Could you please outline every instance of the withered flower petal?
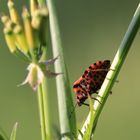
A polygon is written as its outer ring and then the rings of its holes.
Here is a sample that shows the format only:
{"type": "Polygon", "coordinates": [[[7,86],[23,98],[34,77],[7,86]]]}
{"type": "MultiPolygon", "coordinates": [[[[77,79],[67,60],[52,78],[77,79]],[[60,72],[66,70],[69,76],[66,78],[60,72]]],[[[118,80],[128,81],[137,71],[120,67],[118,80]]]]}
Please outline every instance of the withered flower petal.
{"type": "Polygon", "coordinates": [[[37,88],[40,84],[41,84],[45,76],[43,71],[42,70],[37,64],[31,63],[27,68],[27,69],[29,72],[26,78],[22,84],[20,85],[24,85],[28,83],[29,83],[29,84],[35,92],[37,88]]]}

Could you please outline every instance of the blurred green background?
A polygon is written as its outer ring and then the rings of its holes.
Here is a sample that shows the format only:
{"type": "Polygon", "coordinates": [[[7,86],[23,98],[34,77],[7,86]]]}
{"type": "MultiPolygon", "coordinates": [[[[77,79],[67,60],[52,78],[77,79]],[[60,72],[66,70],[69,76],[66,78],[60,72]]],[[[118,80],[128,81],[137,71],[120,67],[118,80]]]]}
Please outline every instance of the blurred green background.
{"type": "MultiPolygon", "coordinates": [[[[62,34],[64,49],[65,60],[68,68],[71,84],[80,77],[83,72],[89,65],[97,60],[101,60],[108,59],[113,60],[115,54],[126,30],[137,7],[139,2],[139,0],[97,0],[57,0],[56,3],[61,32],[62,34]]],[[[139,80],[140,76],[139,72],[140,66],[139,59],[140,61],[140,33],[138,32],[131,49],[118,77],[119,83],[115,84],[112,90],[113,94],[109,97],[100,117],[95,135],[95,140],[136,140],[140,139],[140,108],[139,110],[140,102],[140,95],[139,80]]],[[[21,60],[10,54],[8,49],[5,44],[2,32],[2,25],[0,25],[0,80],[0,126],[5,130],[8,135],[10,135],[13,126],[16,121],[19,122],[19,126],[17,136],[17,140],[40,140],[40,131],[37,100],[36,95],[29,86],[17,87],[17,85],[23,81],[27,73],[26,68],[28,65],[21,60]]],[[[76,108],[78,124],[79,129],[86,118],[89,109],[84,106],[76,108]]],[[[58,124],[56,115],[57,109],[56,91],[52,90],[50,93],[52,100],[52,112],[54,124],[58,124]]],[[[0,0],[0,13],[8,13],[6,4],[6,0],[0,0]]],[[[28,0],[21,1],[15,0],[16,5],[20,12],[22,9],[21,5],[28,5],[28,0]]],[[[51,82],[51,89],[55,88],[54,78],[51,82]]]]}

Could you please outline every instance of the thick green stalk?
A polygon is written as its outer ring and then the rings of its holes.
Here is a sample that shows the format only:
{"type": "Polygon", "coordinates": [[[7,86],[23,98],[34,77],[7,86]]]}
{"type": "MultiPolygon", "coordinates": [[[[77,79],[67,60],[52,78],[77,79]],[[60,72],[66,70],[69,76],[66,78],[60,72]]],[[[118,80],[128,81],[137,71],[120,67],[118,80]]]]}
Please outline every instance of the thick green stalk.
{"type": "MultiPolygon", "coordinates": [[[[97,121],[102,110],[111,90],[111,88],[112,88],[117,76],[118,75],[124,61],[127,55],[133,41],[139,28],[140,24],[140,4],[139,4],[137,9],[134,15],[126,33],[122,41],[118,50],[112,63],[110,71],[109,71],[99,92],[99,96],[101,96],[101,98],[98,97],[98,99],[102,102],[101,104],[97,101],[94,102],[94,106],[95,114],[93,117],[94,117],[93,126],[93,128],[95,124],[96,126],[96,121],[97,121]]],[[[85,131],[90,119],[90,115],[89,114],[82,128],[81,132],[84,134],[85,131]]],[[[80,134],[78,137],[79,140],[82,140],[82,138],[80,134]]]]}
{"type": "Polygon", "coordinates": [[[69,118],[74,106],[73,104],[71,91],[69,82],[68,77],[68,75],[66,67],[64,60],[62,44],[62,42],[59,28],[58,21],[55,9],[54,1],[52,0],[47,0],[47,3],[49,11],[50,28],[51,34],[52,46],[53,52],[53,56],[55,57],[59,56],[57,61],[55,63],[55,72],[58,73],[62,73],[62,74],[57,76],[56,79],[57,89],[58,105],[59,115],[61,136],[63,140],[66,139],[72,139],[73,135],[76,135],[76,123],[75,114],[74,112],[71,118],[69,118]]]}

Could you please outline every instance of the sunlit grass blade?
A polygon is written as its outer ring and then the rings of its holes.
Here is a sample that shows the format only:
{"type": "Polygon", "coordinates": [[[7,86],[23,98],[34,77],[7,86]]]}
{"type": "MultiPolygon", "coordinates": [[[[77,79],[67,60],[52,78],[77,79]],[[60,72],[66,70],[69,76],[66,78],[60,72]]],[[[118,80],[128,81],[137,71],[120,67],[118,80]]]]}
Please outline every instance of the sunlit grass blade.
{"type": "MultiPolygon", "coordinates": [[[[97,97],[99,101],[103,104],[101,104],[97,101],[95,101],[94,105],[95,115],[94,113],[93,127],[95,126],[101,112],[108,97],[116,79],[117,75],[118,75],[121,68],[124,62],[130,48],[133,41],[140,26],[140,4],[139,4],[137,9],[128,28],[117,52],[111,66],[110,71],[109,71],[99,92],[99,96],[101,97],[97,97]]],[[[85,129],[89,123],[90,119],[90,114],[89,114],[83,126],[81,131],[82,133],[85,132],[85,129]]],[[[79,133],[78,139],[81,140],[83,139],[79,133]]]]}
{"type": "Polygon", "coordinates": [[[9,140],[7,135],[6,134],[3,130],[4,129],[0,128],[0,140],[9,140]]]}
{"type": "Polygon", "coordinates": [[[16,140],[16,135],[17,131],[18,123],[16,122],[13,128],[10,138],[10,140],[16,140]]]}
{"type": "Polygon", "coordinates": [[[61,139],[69,138],[70,136],[70,140],[73,136],[74,135],[76,135],[76,123],[75,116],[74,112],[70,119],[69,117],[74,107],[72,97],[70,86],[69,82],[68,75],[65,63],[63,53],[62,42],[59,27],[57,17],[55,10],[54,1],[50,0],[47,0],[47,3],[49,11],[50,25],[51,36],[53,53],[54,57],[60,56],[59,57],[58,59],[55,63],[55,72],[58,73],[62,73],[62,74],[57,76],[56,78],[58,103],[59,113],[60,125],[61,135],[64,137],[61,139]]]}
{"type": "Polygon", "coordinates": [[[88,123],[85,131],[83,134],[83,140],[89,140],[91,137],[93,129],[93,125],[91,124],[93,124],[95,112],[93,106],[93,102],[90,96],[88,96],[89,102],[90,113],[90,117],[89,124],[88,123]]]}

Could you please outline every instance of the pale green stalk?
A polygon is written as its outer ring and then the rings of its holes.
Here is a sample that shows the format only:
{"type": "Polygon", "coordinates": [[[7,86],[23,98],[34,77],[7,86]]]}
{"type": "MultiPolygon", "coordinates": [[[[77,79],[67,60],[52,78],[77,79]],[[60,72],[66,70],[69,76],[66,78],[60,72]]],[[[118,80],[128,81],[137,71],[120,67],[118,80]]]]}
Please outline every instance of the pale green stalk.
{"type": "MultiPolygon", "coordinates": [[[[40,118],[41,130],[42,140],[50,140],[54,139],[51,137],[53,137],[51,131],[51,119],[50,115],[51,117],[50,109],[51,107],[49,102],[50,98],[49,98],[50,96],[48,90],[47,78],[48,77],[44,78],[43,82],[39,85],[38,90],[38,98],[39,108],[40,118]]],[[[43,54],[44,54],[42,58],[41,57],[41,61],[46,61],[47,59],[47,53],[46,51],[48,46],[47,45],[43,47],[47,47],[43,50],[43,54]]],[[[44,0],[38,0],[39,5],[42,6],[46,5],[46,1],[44,0]]],[[[48,26],[47,25],[45,29],[45,26],[43,31],[47,30],[48,26]]],[[[45,39],[48,40],[48,38],[45,39]]]]}
{"type": "Polygon", "coordinates": [[[38,100],[39,110],[40,120],[40,124],[41,132],[42,140],[46,140],[46,135],[45,124],[44,111],[43,103],[43,99],[42,95],[43,97],[42,93],[43,94],[42,90],[42,86],[40,84],[38,88],[38,94],[37,92],[38,96],[38,100]]]}
{"type": "Polygon", "coordinates": [[[49,103],[50,99],[49,97],[50,97],[48,90],[48,87],[47,78],[44,78],[44,79],[41,85],[42,87],[43,96],[42,94],[43,101],[44,111],[44,115],[45,121],[44,119],[45,123],[45,127],[46,131],[47,139],[50,140],[52,139],[52,135],[51,131],[52,133],[51,126],[51,112],[50,114],[51,110],[50,101],[49,103]]]}
{"type": "MultiPolygon", "coordinates": [[[[99,96],[101,96],[101,98],[98,97],[99,101],[100,99],[101,104],[97,101],[94,102],[94,106],[95,114],[93,117],[94,121],[93,122],[93,127],[95,126],[100,114],[109,95],[115,81],[118,74],[127,55],[133,41],[134,37],[135,37],[140,25],[140,3],[134,15],[126,33],[124,37],[116,54],[111,66],[110,71],[109,71],[99,92],[99,96]]],[[[82,128],[81,133],[82,131],[83,135],[86,130],[88,123],[89,125],[90,118],[90,114],[89,114],[82,128]]],[[[78,140],[82,140],[82,138],[80,134],[79,133],[78,140]]]]}
{"type": "Polygon", "coordinates": [[[76,135],[76,125],[75,114],[74,112],[71,118],[69,118],[74,106],[73,103],[72,99],[72,95],[69,82],[68,75],[66,67],[64,60],[62,44],[58,21],[55,9],[54,1],[52,0],[47,0],[47,3],[49,11],[50,29],[51,34],[52,46],[53,52],[53,56],[55,57],[59,56],[57,61],[55,63],[55,72],[57,73],[61,73],[63,74],[59,75],[56,77],[57,91],[58,104],[59,116],[61,136],[63,140],[68,139],[73,139],[74,135],[76,135]]]}
{"type": "Polygon", "coordinates": [[[49,100],[47,86],[47,80],[45,77],[43,81],[39,86],[38,89],[38,102],[39,106],[40,120],[41,130],[42,140],[51,140],[52,136],[51,131],[51,126],[50,113],[51,115],[49,108],[50,110],[49,106],[50,108],[49,104],[49,100]]]}

